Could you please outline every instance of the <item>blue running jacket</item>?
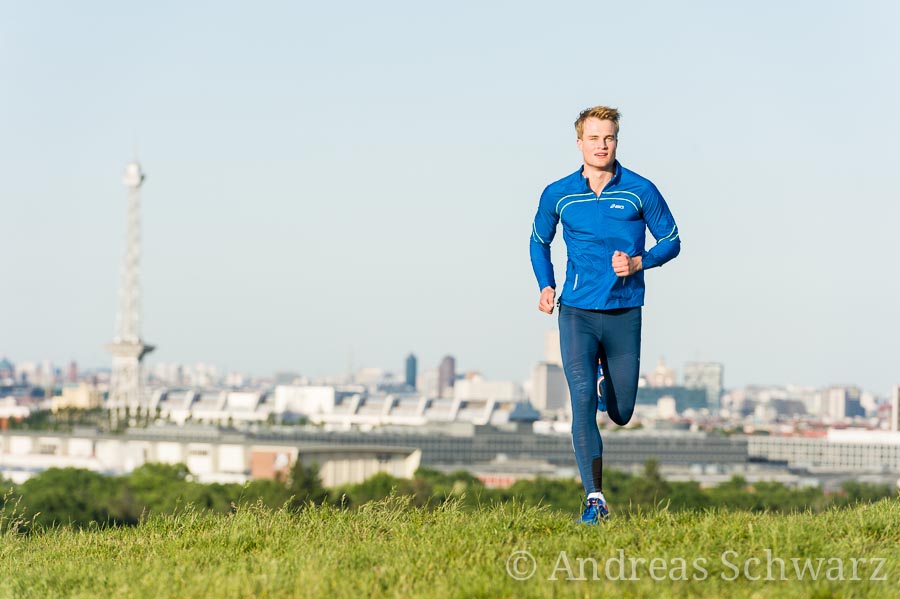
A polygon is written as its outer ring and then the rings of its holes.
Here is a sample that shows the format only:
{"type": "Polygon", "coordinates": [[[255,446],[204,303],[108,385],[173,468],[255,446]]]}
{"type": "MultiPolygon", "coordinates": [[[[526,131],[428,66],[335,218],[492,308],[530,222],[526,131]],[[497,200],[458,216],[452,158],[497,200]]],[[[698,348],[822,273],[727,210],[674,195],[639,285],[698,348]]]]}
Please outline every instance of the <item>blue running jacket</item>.
{"type": "Polygon", "coordinates": [[[663,197],[652,182],[621,166],[617,160],[615,174],[598,196],[590,189],[588,179],[582,176],[582,168],[568,176],[547,186],[542,194],[534,221],[530,245],[531,262],[540,289],[556,286],[550,254],[550,245],[555,235],[558,223],[562,221],[563,235],[568,251],[565,282],[559,300],[564,305],[586,309],[611,309],[641,306],[644,302],[644,270],[662,265],[677,256],[680,250],[679,232],[673,217],[663,197]],[[628,277],[620,278],[613,272],[611,261],[616,249],[633,256],[642,255],[642,270],[628,277]],[[645,251],[645,231],[647,227],[657,242],[649,251],[645,251]]]}

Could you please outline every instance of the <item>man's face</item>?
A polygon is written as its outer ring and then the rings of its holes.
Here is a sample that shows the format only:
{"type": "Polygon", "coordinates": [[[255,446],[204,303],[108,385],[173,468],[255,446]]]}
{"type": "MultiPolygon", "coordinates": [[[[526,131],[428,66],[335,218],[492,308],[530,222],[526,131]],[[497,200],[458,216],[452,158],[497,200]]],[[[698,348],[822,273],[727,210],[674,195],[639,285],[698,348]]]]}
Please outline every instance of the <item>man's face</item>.
{"type": "Polygon", "coordinates": [[[616,158],[617,135],[614,123],[609,120],[601,120],[593,117],[584,120],[581,139],[577,139],[577,144],[583,155],[584,165],[604,169],[610,169],[615,162],[616,158]]]}

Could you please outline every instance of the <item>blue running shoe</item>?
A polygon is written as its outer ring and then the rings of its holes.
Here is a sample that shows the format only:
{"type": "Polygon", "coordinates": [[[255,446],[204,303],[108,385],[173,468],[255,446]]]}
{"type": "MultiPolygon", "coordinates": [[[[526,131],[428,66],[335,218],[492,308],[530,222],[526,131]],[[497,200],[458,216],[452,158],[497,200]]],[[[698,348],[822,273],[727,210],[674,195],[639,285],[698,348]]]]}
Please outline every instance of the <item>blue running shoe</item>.
{"type": "Polygon", "coordinates": [[[604,379],[604,374],[603,370],[602,363],[598,363],[597,383],[598,405],[598,411],[605,412],[607,409],[605,398],[603,397],[602,390],[602,383],[604,379]]]}
{"type": "Polygon", "coordinates": [[[580,519],[580,523],[585,524],[597,524],[599,521],[604,520],[608,517],[609,511],[605,499],[601,497],[602,498],[591,498],[587,499],[583,513],[580,519]]]}

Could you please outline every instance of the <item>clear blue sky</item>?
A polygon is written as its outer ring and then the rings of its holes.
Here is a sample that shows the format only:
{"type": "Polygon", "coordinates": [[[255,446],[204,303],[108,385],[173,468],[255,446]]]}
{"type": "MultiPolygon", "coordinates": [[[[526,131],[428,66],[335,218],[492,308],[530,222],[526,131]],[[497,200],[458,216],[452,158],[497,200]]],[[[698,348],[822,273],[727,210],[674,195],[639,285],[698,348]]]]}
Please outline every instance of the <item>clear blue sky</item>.
{"type": "MultiPolygon", "coordinates": [[[[203,361],[260,374],[289,368],[312,376],[345,371],[351,347],[356,365],[400,369],[406,352],[414,350],[425,368],[454,353],[461,369],[481,369],[488,377],[523,379],[543,353],[543,335],[555,322],[536,310],[538,291],[527,256],[531,221],[542,187],[580,166],[572,123],[579,110],[594,103],[618,106],[623,113],[619,159],[660,187],[680,224],[684,251],[673,263],[647,273],[643,366],[650,370],[661,355],[674,367],[694,358],[724,361],[728,387],[750,383],[856,383],[884,395],[900,378],[900,252],[897,245],[900,119],[898,3],[858,2],[433,3],[5,2],[0,27],[0,206],[3,285],[0,295],[0,352],[15,360],[77,360],[86,367],[110,363],[101,346],[113,336],[127,198],[119,176],[137,146],[145,171],[143,226],[144,337],[160,347],[150,361],[203,361]]],[[[553,248],[558,272],[565,266],[563,245],[553,248]]]]}

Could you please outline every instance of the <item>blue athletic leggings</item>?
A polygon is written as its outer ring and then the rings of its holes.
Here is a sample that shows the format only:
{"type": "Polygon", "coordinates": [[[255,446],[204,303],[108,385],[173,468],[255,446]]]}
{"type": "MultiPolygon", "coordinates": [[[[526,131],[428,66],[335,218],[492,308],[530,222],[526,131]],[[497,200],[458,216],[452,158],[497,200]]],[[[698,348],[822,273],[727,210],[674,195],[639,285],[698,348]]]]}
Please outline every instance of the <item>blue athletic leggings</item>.
{"type": "Polygon", "coordinates": [[[558,318],[563,366],[571,395],[573,449],[586,493],[602,490],[602,442],[596,421],[598,403],[597,386],[598,360],[602,365],[604,376],[602,391],[611,420],[620,426],[628,423],[633,415],[639,375],[641,333],[641,307],[610,310],[586,310],[560,304],[558,318]]]}

